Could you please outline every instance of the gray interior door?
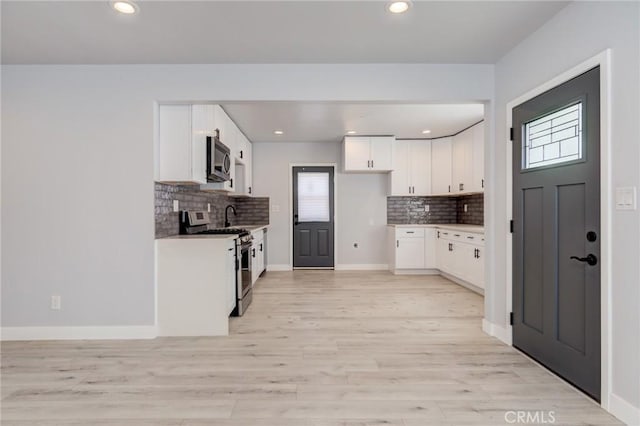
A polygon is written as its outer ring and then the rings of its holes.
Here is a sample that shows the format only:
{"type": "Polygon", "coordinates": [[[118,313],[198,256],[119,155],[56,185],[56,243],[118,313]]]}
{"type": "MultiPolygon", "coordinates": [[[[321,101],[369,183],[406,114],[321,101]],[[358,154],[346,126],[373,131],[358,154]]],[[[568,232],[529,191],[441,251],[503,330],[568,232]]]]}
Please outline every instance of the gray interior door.
{"type": "Polygon", "coordinates": [[[293,268],[334,268],[334,167],[293,167],[293,268]]]}
{"type": "Polygon", "coordinates": [[[529,355],[594,398],[600,401],[600,165],[600,129],[599,68],[595,68],[516,107],[513,114],[513,345],[529,355]]]}

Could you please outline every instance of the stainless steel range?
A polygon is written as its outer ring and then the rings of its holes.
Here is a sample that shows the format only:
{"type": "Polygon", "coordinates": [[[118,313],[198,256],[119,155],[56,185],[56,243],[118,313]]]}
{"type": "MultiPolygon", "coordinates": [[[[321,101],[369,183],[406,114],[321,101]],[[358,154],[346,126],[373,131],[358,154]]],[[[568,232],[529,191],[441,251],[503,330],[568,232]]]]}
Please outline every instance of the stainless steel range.
{"type": "Polygon", "coordinates": [[[204,211],[180,211],[180,234],[199,235],[207,234],[214,235],[237,235],[236,240],[236,306],[232,313],[235,316],[242,316],[246,311],[252,300],[252,283],[251,276],[252,264],[251,248],[253,237],[250,231],[246,229],[238,227],[229,227],[219,228],[211,227],[210,218],[208,212],[204,211]]]}

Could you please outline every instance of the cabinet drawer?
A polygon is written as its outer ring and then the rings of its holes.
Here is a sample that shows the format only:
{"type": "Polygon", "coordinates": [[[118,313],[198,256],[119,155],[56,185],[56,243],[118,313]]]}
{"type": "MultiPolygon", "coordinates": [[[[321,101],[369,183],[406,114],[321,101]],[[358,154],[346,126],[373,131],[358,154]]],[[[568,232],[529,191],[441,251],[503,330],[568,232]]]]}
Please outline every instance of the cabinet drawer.
{"type": "Polygon", "coordinates": [[[424,228],[397,228],[396,231],[396,238],[424,238],[424,228]]]}

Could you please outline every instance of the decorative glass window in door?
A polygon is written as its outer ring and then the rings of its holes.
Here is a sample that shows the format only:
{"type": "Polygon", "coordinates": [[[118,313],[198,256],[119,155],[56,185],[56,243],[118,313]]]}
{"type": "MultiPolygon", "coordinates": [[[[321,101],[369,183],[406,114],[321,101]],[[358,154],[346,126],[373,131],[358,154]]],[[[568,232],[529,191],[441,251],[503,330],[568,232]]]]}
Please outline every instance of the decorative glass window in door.
{"type": "Polygon", "coordinates": [[[530,169],[583,159],[583,143],[582,102],[579,102],[525,124],[523,130],[523,169],[530,169]]]}
{"type": "Polygon", "coordinates": [[[298,212],[298,222],[330,222],[329,185],[329,173],[325,172],[300,172],[298,175],[297,192],[298,212]]]}

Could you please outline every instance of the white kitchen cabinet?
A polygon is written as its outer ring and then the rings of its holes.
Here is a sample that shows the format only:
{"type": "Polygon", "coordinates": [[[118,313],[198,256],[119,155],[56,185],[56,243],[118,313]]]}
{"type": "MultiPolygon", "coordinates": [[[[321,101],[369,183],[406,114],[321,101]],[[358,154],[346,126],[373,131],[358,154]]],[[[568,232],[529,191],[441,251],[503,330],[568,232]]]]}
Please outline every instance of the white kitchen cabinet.
{"type": "Polygon", "coordinates": [[[252,184],[252,143],[246,139],[242,154],[243,160],[241,163],[236,156],[235,169],[235,181],[234,179],[235,192],[228,194],[232,196],[251,196],[253,192],[252,184]]]}
{"type": "Polygon", "coordinates": [[[440,195],[451,194],[452,190],[452,137],[442,138],[431,140],[431,195],[440,195]]]}
{"type": "Polygon", "coordinates": [[[214,105],[158,105],[158,131],[156,141],[156,157],[155,180],[159,182],[172,183],[206,183],[206,137],[214,134],[215,128],[214,105]]]}
{"type": "Polygon", "coordinates": [[[394,273],[413,272],[423,270],[436,269],[436,247],[435,228],[413,227],[394,227],[390,226],[388,231],[389,237],[389,244],[390,268],[394,273]]]}
{"type": "Polygon", "coordinates": [[[472,179],[470,189],[473,192],[484,192],[484,153],[485,131],[484,122],[481,122],[473,127],[472,140],[472,179]]]}
{"type": "Polygon", "coordinates": [[[455,231],[444,229],[439,229],[436,236],[437,265],[438,269],[450,275],[473,285],[479,288],[484,288],[484,237],[480,234],[455,231]]]}
{"type": "Polygon", "coordinates": [[[423,229],[418,228],[412,229],[401,228],[396,231],[396,244],[395,265],[396,269],[424,269],[425,265],[425,239],[423,229]]]}
{"type": "Polygon", "coordinates": [[[472,178],[472,130],[468,129],[452,137],[452,193],[464,193],[468,192],[471,184],[472,178]]]}
{"type": "Polygon", "coordinates": [[[484,123],[482,122],[454,136],[452,143],[452,193],[460,193],[483,192],[484,188],[484,123]]]}
{"type": "Polygon", "coordinates": [[[434,228],[424,228],[424,234],[425,232],[424,239],[425,246],[424,267],[426,269],[437,269],[436,244],[436,236],[437,230],[434,228]]]}
{"type": "Polygon", "coordinates": [[[237,301],[237,270],[238,266],[236,259],[236,245],[234,240],[227,248],[227,267],[226,271],[227,293],[227,307],[228,315],[231,315],[232,311],[235,309],[237,301]]]}
{"type": "Polygon", "coordinates": [[[343,143],[343,150],[344,172],[388,172],[393,170],[394,146],[395,138],[392,136],[375,136],[373,137],[345,137],[343,143]]]}
{"type": "Polygon", "coordinates": [[[265,251],[266,251],[264,235],[264,230],[259,230],[252,233],[254,239],[252,245],[250,254],[252,258],[251,272],[252,282],[252,286],[257,281],[259,277],[265,269],[265,251]]]}
{"type": "Polygon", "coordinates": [[[164,238],[155,240],[156,259],[157,313],[157,327],[159,336],[222,336],[229,334],[229,318],[231,281],[231,274],[235,272],[235,265],[231,264],[229,249],[235,246],[235,239],[216,236],[211,238],[164,238]]]}
{"type": "Polygon", "coordinates": [[[393,169],[391,173],[391,195],[396,196],[425,196],[431,194],[431,142],[426,140],[398,140],[396,144],[393,169]]]}

